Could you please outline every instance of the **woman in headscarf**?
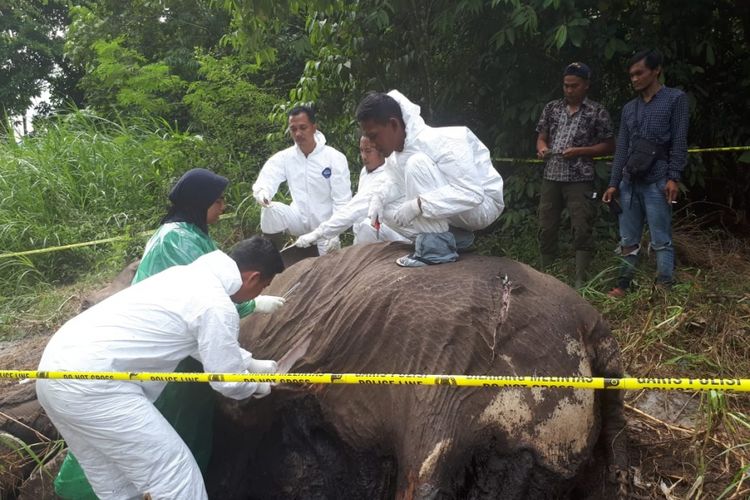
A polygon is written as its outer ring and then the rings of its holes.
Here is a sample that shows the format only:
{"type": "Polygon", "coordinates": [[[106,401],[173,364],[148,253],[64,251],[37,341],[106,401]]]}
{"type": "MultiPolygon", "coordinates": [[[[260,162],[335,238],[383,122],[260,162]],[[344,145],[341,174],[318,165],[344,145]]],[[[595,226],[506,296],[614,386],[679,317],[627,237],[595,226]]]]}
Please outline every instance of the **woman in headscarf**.
{"type": "MultiPolygon", "coordinates": [[[[169,194],[171,205],[159,228],[146,244],[144,254],[133,280],[134,284],[175,265],[187,265],[203,255],[219,249],[208,233],[208,226],[217,222],[225,207],[224,192],[229,182],[227,178],[200,167],[185,173],[172,188],[169,194]]],[[[211,453],[213,421],[216,393],[207,383],[168,383],[154,404],[177,432],[190,449],[198,465],[205,476],[211,453]]],[[[93,500],[97,498],[85,477],[82,469],[73,455],[69,452],[55,481],[55,491],[62,499],[93,500]]],[[[260,295],[253,300],[236,305],[241,318],[255,311],[269,314],[283,305],[284,299],[280,297],[260,295]]],[[[203,364],[189,356],[176,367],[175,372],[203,372],[203,364]]],[[[251,371],[275,371],[274,361],[248,360],[251,371]]]]}
{"type": "MultiPolygon", "coordinates": [[[[224,193],[229,180],[206,169],[196,168],[185,173],[172,188],[169,194],[171,205],[159,228],[146,244],[144,253],[132,283],[136,283],[171,266],[188,264],[202,255],[217,249],[217,245],[209,235],[208,225],[216,223],[224,210],[224,193]]],[[[252,310],[245,312],[244,309],[251,307],[251,303],[244,303],[240,312],[243,316],[252,310]]]]}

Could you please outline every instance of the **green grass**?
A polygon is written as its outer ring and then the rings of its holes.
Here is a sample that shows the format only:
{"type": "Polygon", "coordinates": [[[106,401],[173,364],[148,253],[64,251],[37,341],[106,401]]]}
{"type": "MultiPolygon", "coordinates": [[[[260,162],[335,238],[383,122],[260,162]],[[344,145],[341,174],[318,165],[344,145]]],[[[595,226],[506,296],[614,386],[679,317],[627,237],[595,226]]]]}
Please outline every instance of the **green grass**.
{"type": "MultiPolygon", "coordinates": [[[[627,376],[673,377],[750,378],[750,259],[748,242],[714,229],[708,218],[696,218],[683,213],[675,224],[675,241],[678,260],[676,274],[678,282],[669,293],[654,286],[655,267],[654,256],[642,255],[632,289],[623,299],[612,299],[606,295],[617,277],[618,261],[613,252],[616,242],[608,228],[598,227],[596,256],[591,267],[591,279],[578,292],[604,315],[620,345],[627,376]]],[[[642,481],[655,485],[646,498],[665,498],[658,484],[674,485],[672,495],[681,498],[750,498],[750,400],[747,393],[734,394],[713,391],[700,394],[700,410],[695,431],[686,440],[684,432],[671,436],[668,426],[644,437],[644,443],[638,443],[641,432],[633,432],[631,438],[647,450],[637,465],[642,481]],[[669,453],[650,452],[652,441],[668,442],[669,453]],[[676,463],[670,458],[673,453],[682,463],[676,463]]],[[[536,221],[528,217],[524,223],[509,229],[495,231],[483,236],[476,244],[480,252],[489,255],[503,255],[538,266],[536,221]]],[[[569,234],[561,233],[561,257],[548,272],[568,284],[573,284],[574,264],[569,234]]],[[[640,419],[638,415],[629,414],[629,418],[640,419]]]]}
{"type": "Polygon", "coordinates": [[[99,117],[87,111],[74,111],[39,124],[34,135],[25,137],[21,144],[0,140],[0,253],[13,253],[115,237],[122,238],[113,243],[22,256],[0,257],[0,339],[23,334],[12,326],[18,317],[24,318],[35,313],[43,317],[54,316],[55,305],[39,298],[53,294],[50,289],[94,277],[109,277],[129,261],[140,256],[147,237],[141,233],[154,230],[168,205],[166,194],[176,178],[190,168],[207,166],[237,182],[230,184],[227,194],[228,212],[236,205],[239,209],[237,217],[221,224],[217,232],[219,242],[234,241],[257,225],[258,208],[244,199],[250,192],[243,165],[228,161],[217,166],[205,165],[214,145],[187,133],[175,129],[161,120],[147,118],[116,122],[99,117]]]}

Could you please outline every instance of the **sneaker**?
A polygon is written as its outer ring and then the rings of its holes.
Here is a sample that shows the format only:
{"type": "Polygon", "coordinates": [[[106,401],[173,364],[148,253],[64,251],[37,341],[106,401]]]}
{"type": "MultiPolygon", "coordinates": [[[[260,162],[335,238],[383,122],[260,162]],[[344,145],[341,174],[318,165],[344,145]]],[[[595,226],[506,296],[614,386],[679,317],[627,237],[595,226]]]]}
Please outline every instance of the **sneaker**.
{"type": "Polygon", "coordinates": [[[626,294],[627,293],[625,289],[618,287],[614,287],[607,295],[608,297],[617,298],[624,298],[626,294]]]}
{"type": "Polygon", "coordinates": [[[427,263],[414,257],[412,253],[401,257],[395,260],[398,266],[405,267],[424,267],[428,265],[427,263]]]}

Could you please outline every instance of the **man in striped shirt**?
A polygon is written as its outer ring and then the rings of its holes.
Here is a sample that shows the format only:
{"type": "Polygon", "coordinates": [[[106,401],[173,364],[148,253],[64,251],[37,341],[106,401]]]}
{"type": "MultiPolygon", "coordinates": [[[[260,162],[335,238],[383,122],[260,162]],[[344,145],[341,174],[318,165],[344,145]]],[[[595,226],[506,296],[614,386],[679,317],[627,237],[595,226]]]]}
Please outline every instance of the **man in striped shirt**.
{"type": "Polygon", "coordinates": [[[681,90],[667,87],[659,81],[662,71],[663,57],[659,51],[650,49],[636,53],[629,62],[629,75],[634,89],[639,95],[625,105],[622,114],[609,186],[601,199],[606,203],[616,203],[615,197],[619,195],[622,212],[619,216],[620,243],[618,253],[624,258],[616,287],[608,293],[613,297],[623,297],[629,288],[635,272],[644,224],[648,223],[650,236],[650,248],[655,252],[657,267],[656,283],[668,289],[673,284],[674,252],[672,244],[672,205],[678,196],[678,186],[687,161],[687,138],[689,119],[689,105],[687,95],[681,90]],[[629,158],[634,155],[635,145],[645,140],[660,152],[648,171],[638,177],[627,167],[629,158]]]}

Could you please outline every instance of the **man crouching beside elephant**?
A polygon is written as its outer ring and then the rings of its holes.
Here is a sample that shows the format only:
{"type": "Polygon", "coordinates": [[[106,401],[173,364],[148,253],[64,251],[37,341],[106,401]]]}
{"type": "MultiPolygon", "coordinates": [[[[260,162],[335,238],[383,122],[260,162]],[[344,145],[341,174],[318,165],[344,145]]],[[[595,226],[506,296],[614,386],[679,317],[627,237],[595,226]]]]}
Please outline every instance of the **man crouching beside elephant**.
{"type": "MultiPolygon", "coordinates": [[[[241,373],[276,370],[276,362],[256,360],[238,344],[240,317],[234,305],[255,298],[284,268],[279,252],[269,240],[256,237],[237,243],[229,256],[218,250],[201,256],[189,265],[171,267],[114,295],[67,322],[52,338],[46,347],[39,365],[41,371],[170,372],[186,357],[191,356],[202,362],[206,371],[241,373]]],[[[166,384],[160,382],[69,380],[40,380],[35,384],[39,402],[78,460],[98,498],[139,498],[208,499],[201,472],[189,448],[153,404],[166,384]]],[[[212,381],[211,388],[233,399],[265,396],[271,391],[269,383],[231,383],[212,381]]]]}
{"type": "Polygon", "coordinates": [[[446,127],[434,128],[426,125],[420,114],[420,108],[395,89],[388,93],[370,93],[360,102],[356,114],[362,131],[388,159],[385,166],[388,177],[382,188],[371,197],[368,215],[375,225],[383,222],[415,243],[415,252],[397,259],[397,264],[404,267],[418,267],[456,261],[460,250],[468,248],[473,242],[473,231],[485,228],[497,219],[504,209],[502,176],[494,169],[488,148],[466,127],[446,127]]]}

